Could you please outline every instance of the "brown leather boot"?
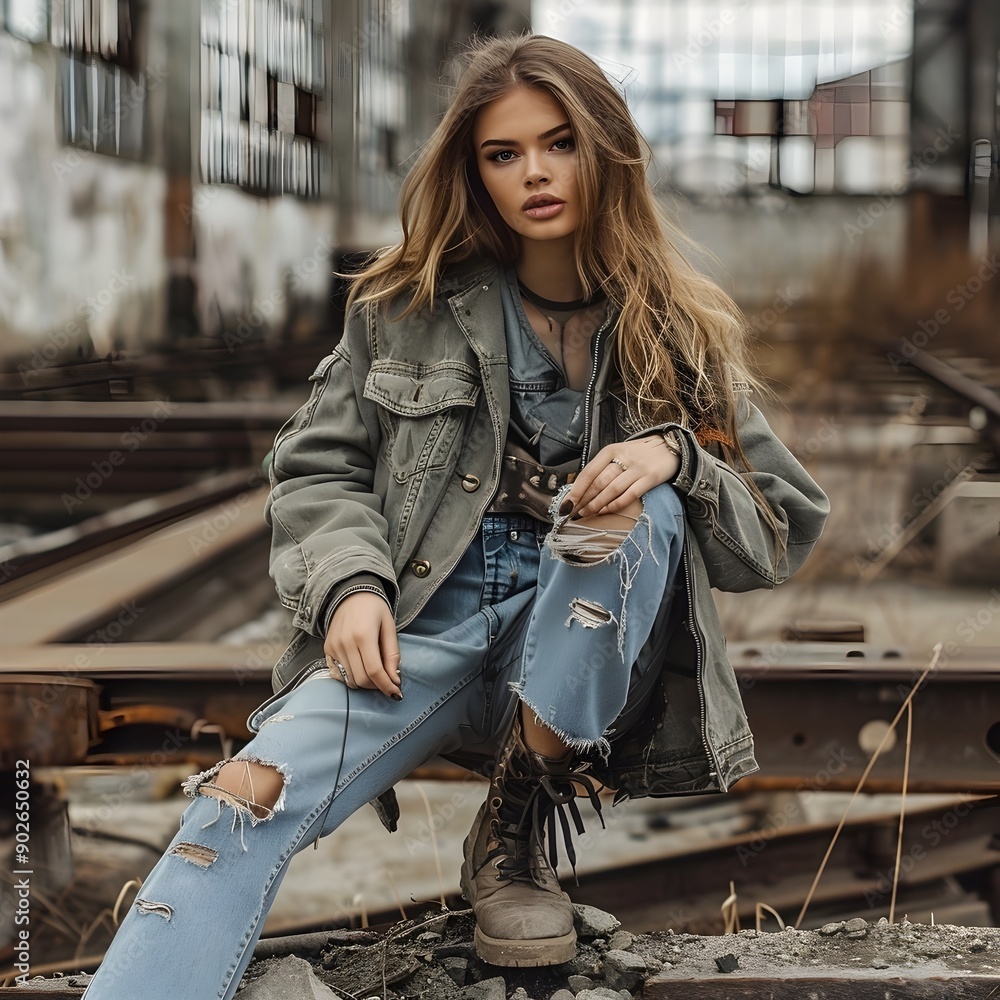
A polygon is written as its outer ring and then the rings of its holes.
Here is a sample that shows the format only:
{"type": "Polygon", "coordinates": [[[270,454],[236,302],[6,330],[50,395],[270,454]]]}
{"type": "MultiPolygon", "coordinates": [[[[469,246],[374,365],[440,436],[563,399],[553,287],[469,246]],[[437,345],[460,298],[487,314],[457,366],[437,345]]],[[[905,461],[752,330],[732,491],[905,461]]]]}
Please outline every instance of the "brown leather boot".
{"type": "Polygon", "coordinates": [[[464,846],[461,887],[476,916],[475,944],[482,960],[500,966],[546,966],[570,961],[576,954],[574,914],[570,898],[560,887],[556,874],[555,828],[558,810],[568,856],[575,869],[575,856],[563,808],[568,807],[579,834],[584,830],[575,801],[577,783],[583,786],[600,816],[600,805],[593,778],[586,773],[587,763],[574,764],[575,753],[571,750],[558,759],[547,758],[529,749],[523,739],[519,710],[505,745],[499,754],[486,800],[480,808],[464,846]],[[549,827],[549,857],[545,853],[544,828],[549,827]]]}

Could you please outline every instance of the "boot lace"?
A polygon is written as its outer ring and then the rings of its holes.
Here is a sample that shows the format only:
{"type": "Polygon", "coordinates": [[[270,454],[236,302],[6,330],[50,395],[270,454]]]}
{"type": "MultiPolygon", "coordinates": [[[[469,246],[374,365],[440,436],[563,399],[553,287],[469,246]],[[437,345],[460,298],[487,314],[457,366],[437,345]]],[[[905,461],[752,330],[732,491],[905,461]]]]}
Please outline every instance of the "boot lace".
{"type": "Polygon", "coordinates": [[[583,788],[600,820],[602,828],[606,828],[599,796],[600,784],[588,770],[588,762],[566,763],[538,771],[521,754],[511,753],[498,768],[498,794],[492,800],[491,833],[495,842],[485,859],[486,864],[493,860],[500,879],[543,884],[542,875],[533,859],[538,855],[547,859],[554,873],[558,866],[558,832],[562,833],[564,848],[577,885],[576,856],[569,820],[579,836],[586,831],[577,802],[577,785],[583,788]]]}

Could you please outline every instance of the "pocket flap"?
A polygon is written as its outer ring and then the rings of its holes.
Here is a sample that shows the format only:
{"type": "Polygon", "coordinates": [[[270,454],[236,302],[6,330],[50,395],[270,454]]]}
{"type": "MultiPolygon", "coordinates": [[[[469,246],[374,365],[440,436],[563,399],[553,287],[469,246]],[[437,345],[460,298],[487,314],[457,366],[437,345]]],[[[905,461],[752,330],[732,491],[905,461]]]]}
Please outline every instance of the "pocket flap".
{"type": "Polygon", "coordinates": [[[364,395],[392,412],[404,416],[419,416],[458,406],[474,407],[482,386],[468,373],[456,367],[419,369],[415,367],[410,372],[395,362],[391,368],[372,368],[366,381],[364,395]]]}

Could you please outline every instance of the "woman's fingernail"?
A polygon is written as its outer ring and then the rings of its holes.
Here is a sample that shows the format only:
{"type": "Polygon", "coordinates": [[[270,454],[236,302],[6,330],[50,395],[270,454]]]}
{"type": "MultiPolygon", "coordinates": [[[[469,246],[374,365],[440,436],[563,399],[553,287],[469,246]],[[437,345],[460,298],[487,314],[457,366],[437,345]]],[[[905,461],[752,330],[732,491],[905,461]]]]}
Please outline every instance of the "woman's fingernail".
{"type": "Polygon", "coordinates": [[[565,516],[572,513],[574,508],[574,504],[572,500],[566,497],[559,508],[559,512],[560,516],[565,516]]]}
{"type": "Polygon", "coordinates": [[[402,696],[403,697],[401,693],[393,693],[391,696],[394,700],[398,702],[402,700],[402,696]]]}

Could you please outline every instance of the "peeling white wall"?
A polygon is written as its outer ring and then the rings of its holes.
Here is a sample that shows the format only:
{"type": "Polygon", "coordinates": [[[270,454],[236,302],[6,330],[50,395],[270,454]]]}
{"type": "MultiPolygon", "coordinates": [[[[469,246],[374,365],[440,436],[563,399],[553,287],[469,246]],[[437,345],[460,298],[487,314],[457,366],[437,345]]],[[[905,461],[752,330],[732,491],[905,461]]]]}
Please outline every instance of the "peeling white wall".
{"type": "Polygon", "coordinates": [[[158,339],[164,278],[162,205],[165,187],[161,170],[60,145],[58,138],[57,74],[59,53],[47,45],[32,45],[0,32],[0,352],[3,356],[33,352],[40,364],[58,357],[75,357],[79,345],[100,357],[116,347],[130,347],[158,339]]]}
{"type": "Polygon", "coordinates": [[[197,187],[192,201],[197,251],[198,313],[200,326],[206,334],[218,333],[221,314],[228,328],[239,326],[240,331],[280,328],[286,319],[289,296],[320,301],[329,295],[333,258],[334,209],[330,204],[302,201],[289,197],[270,200],[258,199],[232,186],[204,185],[197,187]]]}

